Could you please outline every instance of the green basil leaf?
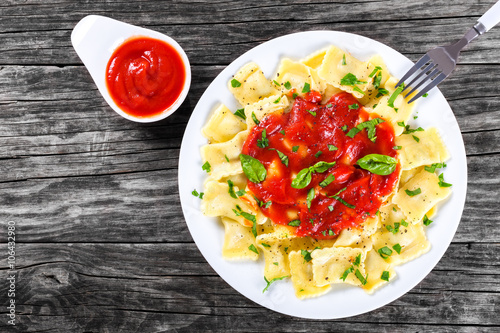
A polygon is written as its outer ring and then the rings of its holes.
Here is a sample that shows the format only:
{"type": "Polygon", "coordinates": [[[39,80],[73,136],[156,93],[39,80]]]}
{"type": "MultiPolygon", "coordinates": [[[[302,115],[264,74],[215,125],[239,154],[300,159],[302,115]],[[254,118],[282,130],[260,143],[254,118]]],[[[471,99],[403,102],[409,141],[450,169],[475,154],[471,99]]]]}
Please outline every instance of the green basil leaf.
{"type": "Polygon", "coordinates": [[[331,163],[323,161],[319,161],[321,162],[318,162],[314,165],[309,168],[311,171],[312,172],[323,173],[329,169],[329,168],[334,166],[337,163],[335,162],[331,162],[331,163]]]}
{"type": "Polygon", "coordinates": [[[242,154],[239,155],[243,171],[248,179],[253,183],[257,183],[261,182],[265,180],[267,175],[267,171],[262,163],[258,160],[248,155],[242,154]]]}
{"type": "Polygon", "coordinates": [[[285,81],[284,87],[289,90],[293,87],[292,86],[290,82],[288,80],[286,83],[285,81]]]}
{"type": "Polygon", "coordinates": [[[283,164],[287,167],[289,162],[287,155],[286,155],[280,151],[274,148],[269,148],[269,150],[275,150],[277,152],[280,159],[283,164]]]}
{"type": "Polygon", "coordinates": [[[308,191],[306,202],[307,202],[307,208],[309,209],[311,208],[312,200],[314,199],[315,195],[315,190],[316,189],[312,188],[308,191]]]}
{"type": "Polygon", "coordinates": [[[360,167],[373,173],[379,175],[388,175],[392,173],[396,169],[397,163],[397,159],[390,156],[377,154],[369,154],[360,159],[356,162],[360,167]]]}
{"type": "Polygon", "coordinates": [[[383,271],[381,276],[380,279],[385,281],[389,281],[390,274],[389,271],[383,271]]]}
{"type": "Polygon", "coordinates": [[[307,187],[310,183],[312,179],[312,174],[310,168],[303,168],[297,175],[293,180],[291,184],[292,187],[297,189],[301,189],[307,187]]]}
{"type": "Polygon", "coordinates": [[[329,174],[331,175],[328,175],[326,179],[325,179],[321,182],[318,184],[323,188],[327,186],[335,180],[335,176],[333,174],[329,174]]]}

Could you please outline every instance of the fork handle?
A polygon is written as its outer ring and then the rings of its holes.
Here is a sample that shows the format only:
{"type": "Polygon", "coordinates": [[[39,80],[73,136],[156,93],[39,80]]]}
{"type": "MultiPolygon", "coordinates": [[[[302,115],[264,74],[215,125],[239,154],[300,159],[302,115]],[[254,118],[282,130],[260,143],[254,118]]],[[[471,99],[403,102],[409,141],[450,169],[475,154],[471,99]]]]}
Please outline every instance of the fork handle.
{"type": "Polygon", "coordinates": [[[492,6],[488,11],[481,16],[477,21],[484,25],[485,31],[489,31],[489,30],[500,22],[500,1],[496,1],[498,2],[492,6]]]}

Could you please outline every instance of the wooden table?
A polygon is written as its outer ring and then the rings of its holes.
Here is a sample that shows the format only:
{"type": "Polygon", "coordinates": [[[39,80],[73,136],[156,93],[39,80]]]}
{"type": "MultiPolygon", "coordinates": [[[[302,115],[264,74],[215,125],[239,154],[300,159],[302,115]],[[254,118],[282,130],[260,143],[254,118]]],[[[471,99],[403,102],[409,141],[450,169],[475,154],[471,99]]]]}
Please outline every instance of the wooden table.
{"type": "Polygon", "coordinates": [[[437,331],[452,332],[500,331],[500,179],[498,175],[500,160],[500,26],[476,41],[463,53],[457,71],[440,86],[456,115],[466,145],[468,168],[468,195],[461,223],[450,247],[435,269],[410,292],[388,305],[370,313],[340,320],[318,321],[295,318],[273,312],[250,301],[226,284],[206,262],[193,242],[181,211],[178,189],[177,170],[181,139],[194,106],[207,86],[223,68],[244,52],[274,37],[305,30],[336,30],[360,34],[387,44],[415,61],[431,47],[457,40],[494,1],[345,1],[327,2],[297,1],[109,1],[18,1],[4,0],[0,6],[0,225],[1,257],[0,272],[0,332],[266,332],[271,331],[300,332],[408,332],[437,331]],[[71,46],[70,35],[75,24],[87,14],[99,14],[157,30],[173,37],[183,46],[191,61],[193,75],[190,93],[180,110],[166,120],[150,124],[138,124],[123,119],[110,109],[98,92],[90,76],[71,46]],[[16,327],[7,324],[8,271],[6,250],[8,220],[16,224],[16,327]]]}

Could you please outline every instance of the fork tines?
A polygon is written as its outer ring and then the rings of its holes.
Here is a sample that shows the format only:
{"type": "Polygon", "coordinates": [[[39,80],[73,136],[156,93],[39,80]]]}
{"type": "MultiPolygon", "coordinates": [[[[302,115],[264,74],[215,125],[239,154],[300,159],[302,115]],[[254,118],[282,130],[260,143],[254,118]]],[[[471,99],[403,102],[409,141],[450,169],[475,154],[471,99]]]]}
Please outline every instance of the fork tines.
{"type": "Polygon", "coordinates": [[[420,58],[417,62],[401,79],[397,84],[396,88],[412,77],[410,82],[404,86],[403,93],[407,88],[412,88],[404,97],[406,98],[412,94],[423,85],[427,83],[428,84],[407,102],[411,103],[426,93],[446,78],[446,75],[439,69],[437,64],[434,63],[429,55],[427,54],[420,58]]]}

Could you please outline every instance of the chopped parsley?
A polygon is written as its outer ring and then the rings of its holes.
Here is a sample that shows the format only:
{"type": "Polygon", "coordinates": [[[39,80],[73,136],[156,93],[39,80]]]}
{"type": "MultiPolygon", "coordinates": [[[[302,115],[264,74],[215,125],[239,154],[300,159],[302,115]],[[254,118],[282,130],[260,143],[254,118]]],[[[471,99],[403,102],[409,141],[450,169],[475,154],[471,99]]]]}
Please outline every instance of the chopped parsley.
{"type": "Polygon", "coordinates": [[[390,274],[389,271],[383,271],[381,276],[380,279],[385,281],[389,281],[390,274]]]}
{"type": "Polygon", "coordinates": [[[289,90],[290,88],[291,90],[292,86],[290,82],[288,80],[286,83],[285,81],[284,87],[289,90]]]}
{"type": "Polygon", "coordinates": [[[280,102],[281,98],[281,96],[279,97],[272,103],[276,104],[280,102]]]}
{"type": "Polygon", "coordinates": [[[355,103],[351,105],[348,105],[348,109],[358,109],[359,107],[360,106],[356,103],[355,103]]]}
{"type": "Polygon", "coordinates": [[[404,85],[402,84],[398,86],[394,92],[393,92],[388,101],[388,106],[394,108],[394,103],[397,97],[400,95],[404,88],[404,85]]]}
{"type": "Polygon", "coordinates": [[[418,131],[423,131],[425,130],[421,127],[416,128],[418,129],[412,129],[411,130],[410,125],[406,125],[405,128],[405,130],[401,133],[404,134],[409,134],[414,133],[418,131]]]}
{"type": "Polygon", "coordinates": [[[349,274],[353,272],[355,267],[351,266],[347,269],[346,269],[340,278],[341,280],[345,281],[348,275],[349,274]]]}
{"type": "Polygon", "coordinates": [[[341,85],[350,86],[354,86],[357,84],[365,84],[368,82],[364,81],[359,81],[355,75],[351,73],[347,73],[341,80],[340,83],[341,85]]]}
{"type": "Polygon", "coordinates": [[[357,208],[355,206],[348,203],[341,198],[340,199],[339,194],[346,190],[347,189],[345,186],[344,188],[338,191],[335,195],[329,197],[338,201],[343,204],[349,208],[353,209],[357,208]]]}
{"type": "Polygon", "coordinates": [[[258,250],[257,249],[254,245],[255,244],[251,244],[248,248],[249,250],[257,254],[259,254],[258,250]]]}
{"type": "Polygon", "coordinates": [[[306,84],[305,82],[302,90],[302,93],[306,93],[310,92],[310,84],[306,82],[306,84]]]}
{"type": "Polygon", "coordinates": [[[365,278],[359,270],[360,269],[356,269],[355,274],[355,275],[361,283],[362,285],[366,285],[367,282],[367,278],[368,276],[365,278]]]}
{"type": "Polygon", "coordinates": [[[392,247],[399,255],[400,253],[402,248],[400,244],[398,243],[392,246],[392,247]]]}
{"type": "Polygon", "coordinates": [[[420,140],[417,136],[413,135],[412,134],[413,139],[418,143],[420,140]]]}
{"type": "Polygon", "coordinates": [[[227,182],[229,186],[228,193],[229,191],[229,193],[232,198],[236,199],[238,198],[234,190],[234,184],[231,180],[227,180],[227,182]]]}
{"type": "Polygon", "coordinates": [[[327,186],[335,180],[335,176],[332,174],[331,174],[327,176],[324,180],[319,183],[320,186],[324,188],[325,187],[327,186]]]}
{"type": "Polygon", "coordinates": [[[314,111],[308,110],[305,111],[308,111],[312,116],[316,116],[318,114],[314,111]]]}
{"type": "Polygon", "coordinates": [[[231,81],[231,85],[233,88],[237,88],[241,86],[241,83],[237,80],[233,78],[231,81]]]}
{"type": "Polygon", "coordinates": [[[260,122],[256,117],[255,113],[253,111],[251,115],[252,119],[257,126],[260,122]]]}
{"type": "Polygon", "coordinates": [[[311,188],[308,192],[306,200],[307,206],[308,209],[310,210],[312,202],[315,196],[315,189],[313,188],[311,188]]]}
{"type": "Polygon", "coordinates": [[[263,129],[261,136],[261,139],[258,139],[257,142],[257,146],[260,148],[265,148],[269,146],[269,140],[267,138],[266,129],[263,129]]]}
{"type": "Polygon", "coordinates": [[[209,162],[207,160],[202,166],[202,170],[207,171],[205,172],[210,173],[211,171],[211,166],[209,162]]]}
{"type": "Polygon", "coordinates": [[[202,192],[198,193],[195,188],[192,192],[192,195],[201,199],[203,199],[203,197],[204,193],[202,192]]]}
{"type": "Polygon", "coordinates": [[[283,135],[287,134],[285,132],[285,130],[281,130],[281,131],[278,132],[281,133],[283,135]]]}
{"type": "Polygon", "coordinates": [[[430,225],[433,221],[428,218],[427,215],[424,215],[423,222],[424,225],[426,226],[430,225]]]}
{"type": "Polygon", "coordinates": [[[361,261],[361,254],[358,254],[353,263],[353,265],[358,266],[360,265],[361,261]]]}
{"type": "Polygon", "coordinates": [[[376,98],[378,98],[382,96],[390,94],[389,93],[389,91],[387,89],[383,88],[378,88],[378,92],[376,96],[376,98]]]}
{"type": "Polygon", "coordinates": [[[369,77],[371,78],[379,71],[383,69],[379,66],[375,66],[375,67],[371,73],[370,73],[369,77]]]}
{"type": "Polygon", "coordinates": [[[342,61],[342,65],[345,66],[346,64],[346,58],[345,54],[343,54],[342,61]]]}
{"type": "Polygon", "coordinates": [[[270,248],[271,246],[269,244],[265,243],[261,243],[261,245],[267,248],[270,248]]]}
{"type": "Polygon", "coordinates": [[[444,175],[442,172],[438,177],[439,181],[438,183],[439,187],[451,187],[452,185],[452,184],[444,182],[444,175]]]}
{"type": "Polygon", "coordinates": [[[446,163],[434,163],[430,166],[425,166],[424,169],[429,172],[432,173],[434,173],[437,168],[443,168],[447,166],[446,163]]]}
{"type": "Polygon", "coordinates": [[[384,246],[378,250],[379,255],[384,259],[386,259],[391,255],[393,251],[391,249],[386,246],[384,246]]]}
{"type": "Polygon", "coordinates": [[[230,162],[229,159],[226,154],[224,156],[227,162],[230,162]]]}
{"type": "Polygon", "coordinates": [[[264,275],[264,279],[267,284],[265,288],[263,290],[263,294],[266,291],[273,282],[285,279],[286,278],[290,276],[286,276],[275,278],[269,281],[264,275]]]}
{"type": "Polygon", "coordinates": [[[269,150],[275,150],[277,152],[280,159],[283,164],[287,167],[288,167],[289,160],[287,155],[286,155],[280,151],[274,148],[269,148],[269,150]]]}
{"type": "Polygon", "coordinates": [[[346,131],[348,127],[347,125],[343,125],[341,128],[342,131],[346,131]]]}
{"type": "Polygon", "coordinates": [[[293,146],[292,148],[292,152],[297,152],[299,148],[298,144],[297,146],[293,146]]]}
{"type": "Polygon", "coordinates": [[[301,222],[299,219],[296,219],[291,221],[287,224],[290,226],[296,227],[300,226],[301,222]]]}
{"type": "Polygon", "coordinates": [[[318,151],[314,156],[317,158],[321,155],[322,155],[323,152],[322,151],[318,151]]]}
{"type": "Polygon", "coordinates": [[[375,118],[368,121],[363,122],[359,124],[355,127],[350,130],[346,135],[351,138],[354,138],[354,136],[366,128],[367,130],[368,138],[373,142],[375,142],[376,138],[376,128],[375,126],[385,121],[380,118],[375,118]]]}
{"type": "Polygon", "coordinates": [[[236,110],[236,112],[234,114],[234,115],[239,117],[245,120],[246,120],[246,116],[244,112],[244,108],[243,108],[236,110]]]}
{"type": "Polygon", "coordinates": [[[329,151],[334,151],[339,149],[335,146],[330,144],[328,144],[328,147],[329,151]]]}
{"type": "Polygon", "coordinates": [[[393,149],[395,150],[399,150],[403,147],[401,146],[394,146],[393,149]]]}
{"type": "Polygon", "coordinates": [[[421,188],[418,188],[414,190],[410,190],[406,189],[405,191],[408,196],[412,197],[421,193],[421,188]]]}

